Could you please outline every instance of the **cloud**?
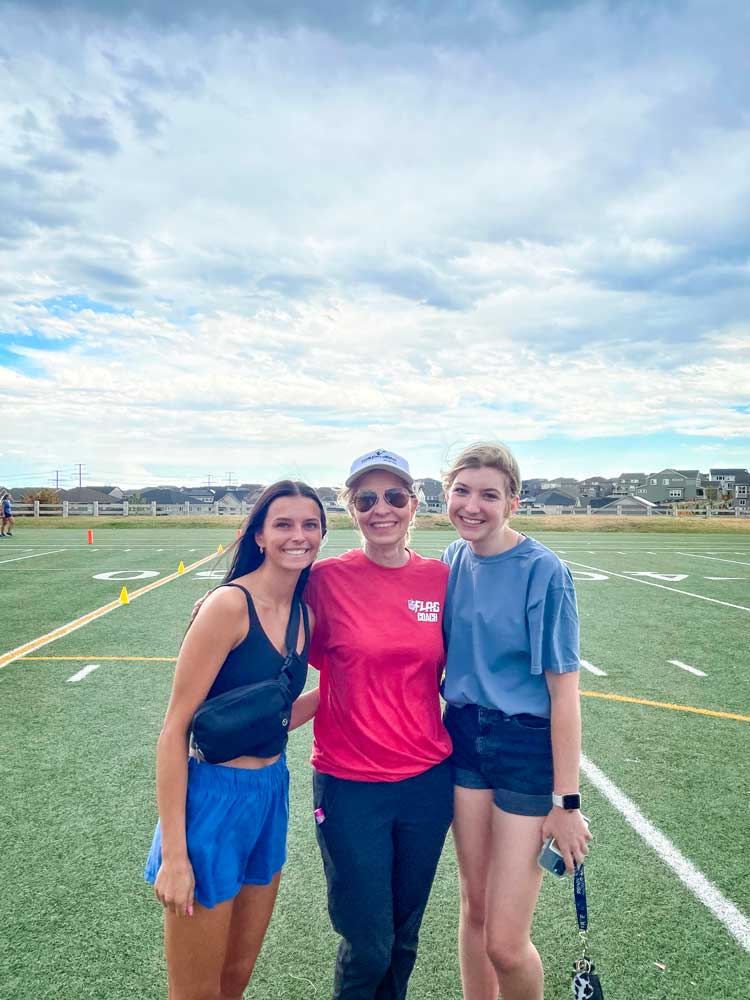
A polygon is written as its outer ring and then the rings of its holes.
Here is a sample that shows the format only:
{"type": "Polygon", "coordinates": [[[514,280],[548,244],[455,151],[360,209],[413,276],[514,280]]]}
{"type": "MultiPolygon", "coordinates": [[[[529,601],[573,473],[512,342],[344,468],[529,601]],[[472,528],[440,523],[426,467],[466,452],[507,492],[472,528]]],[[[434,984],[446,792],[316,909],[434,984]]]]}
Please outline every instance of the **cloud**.
{"type": "Polygon", "coordinates": [[[272,470],[275,455],[305,454],[322,470],[327,456],[386,437],[432,460],[460,437],[493,434],[527,442],[604,440],[667,429],[683,442],[705,436],[745,441],[748,376],[748,125],[741,111],[750,97],[743,44],[750,17],[743,3],[702,4],[504,3],[255,4],[193,3],[47,3],[3,4],[0,116],[0,240],[7,263],[0,288],[0,344],[17,412],[29,417],[47,393],[66,393],[64,419],[49,428],[106,454],[120,451],[105,424],[89,435],[91,407],[100,407],[152,456],[188,456],[193,446],[203,463],[248,441],[272,470]],[[63,305],[70,297],[116,307],[108,313],[63,305]]]}

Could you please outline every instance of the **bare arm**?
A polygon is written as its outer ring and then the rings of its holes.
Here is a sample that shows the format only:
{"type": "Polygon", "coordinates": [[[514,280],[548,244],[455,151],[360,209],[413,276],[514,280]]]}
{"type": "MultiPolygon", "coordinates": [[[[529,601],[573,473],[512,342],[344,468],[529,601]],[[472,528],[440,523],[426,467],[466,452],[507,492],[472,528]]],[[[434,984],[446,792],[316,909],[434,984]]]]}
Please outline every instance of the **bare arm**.
{"type": "MultiPolygon", "coordinates": [[[[320,698],[319,687],[298,697],[293,704],[292,709],[289,729],[290,731],[304,724],[312,719],[318,710],[320,698]]],[[[315,615],[308,606],[308,614],[311,636],[315,627],[315,615]]]]}
{"type": "Polygon", "coordinates": [[[178,658],[171,697],[157,746],[156,769],[156,787],[162,839],[162,864],[155,883],[156,895],[164,905],[180,915],[192,912],[194,877],[187,853],[185,819],[187,772],[188,731],[194,712],[204,700],[227,654],[242,638],[246,621],[243,617],[244,598],[236,590],[222,589],[205,601],[184,639],[178,658]]]}
{"type": "MultiPolygon", "coordinates": [[[[580,675],[576,671],[563,674],[544,672],[551,700],[551,733],[554,773],[554,789],[559,795],[578,791],[581,744],[581,724],[578,680],[580,675]]],[[[579,810],[566,811],[554,805],[544,822],[542,830],[543,838],[554,837],[565,861],[568,872],[572,872],[574,863],[581,864],[588,850],[587,842],[591,840],[591,836],[579,810]]]]}

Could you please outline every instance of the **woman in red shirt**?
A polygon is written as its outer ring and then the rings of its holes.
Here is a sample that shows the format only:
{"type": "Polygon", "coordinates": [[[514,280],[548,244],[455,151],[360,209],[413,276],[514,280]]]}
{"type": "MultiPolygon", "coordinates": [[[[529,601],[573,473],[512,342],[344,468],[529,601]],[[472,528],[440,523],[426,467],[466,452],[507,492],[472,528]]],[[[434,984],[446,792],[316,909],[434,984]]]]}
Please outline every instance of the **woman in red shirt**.
{"type": "Polygon", "coordinates": [[[326,874],[330,917],[341,937],[335,971],[333,1000],[403,1000],[415,960],[419,929],[453,811],[453,785],[450,765],[451,741],[442,723],[438,687],[444,664],[442,620],[449,567],[436,560],[421,557],[407,548],[409,530],[417,504],[407,462],[399,456],[382,450],[364,455],[354,461],[343,498],[363,537],[363,547],[314,564],[304,598],[315,612],[316,624],[309,661],[320,670],[320,704],[314,721],[314,801],[317,835],[326,874]]]}

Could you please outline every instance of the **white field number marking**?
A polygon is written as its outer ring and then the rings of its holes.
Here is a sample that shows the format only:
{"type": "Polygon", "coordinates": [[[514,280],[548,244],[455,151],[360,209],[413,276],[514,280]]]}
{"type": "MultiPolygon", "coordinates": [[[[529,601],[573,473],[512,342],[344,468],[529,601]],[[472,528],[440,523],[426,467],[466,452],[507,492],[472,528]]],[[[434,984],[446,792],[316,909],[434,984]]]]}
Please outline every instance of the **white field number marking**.
{"type": "Polygon", "coordinates": [[[76,673],[68,678],[67,677],[67,682],[78,682],[82,680],[92,672],[100,667],[100,664],[88,664],[76,673]]]}
{"type": "Polygon", "coordinates": [[[600,568],[569,560],[564,560],[570,567],[581,567],[587,570],[606,573],[611,576],[643,584],[697,599],[750,613],[750,606],[737,604],[668,586],[638,577],[608,570],[604,571],[600,568]]]}
{"type": "Polygon", "coordinates": [[[106,572],[94,575],[93,579],[108,581],[125,582],[135,580],[154,578],[159,576],[159,571],[137,570],[124,570],[120,571],[114,571],[106,572]]]}
{"type": "Polygon", "coordinates": [[[597,676],[607,676],[607,673],[601,669],[595,666],[588,661],[584,659],[580,659],[581,666],[593,674],[597,676]]]}
{"type": "Polygon", "coordinates": [[[581,770],[599,791],[623,816],[628,823],[687,887],[715,916],[746,951],[750,952],[750,920],[711,883],[638,809],[634,803],[595,765],[583,754],[581,760],[581,770]]]}
{"type": "Polygon", "coordinates": [[[629,576],[644,577],[671,582],[679,582],[687,578],[689,574],[673,574],[659,573],[651,571],[623,571],[625,575],[629,576]]]}
{"type": "Polygon", "coordinates": [[[599,581],[605,581],[609,578],[601,573],[591,572],[579,570],[574,570],[570,572],[574,582],[599,581]]]}
{"type": "Polygon", "coordinates": [[[196,578],[205,579],[223,579],[225,575],[225,572],[218,570],[211,571],[204,571],[196,573],[195,576],[196,578]]]}
{"type": "Polygon", "coordinates": [[[688,672],[700,677],[707,677],[706,673],[681,661],[676,659],[668,660],[668,662],[688,672]]]}

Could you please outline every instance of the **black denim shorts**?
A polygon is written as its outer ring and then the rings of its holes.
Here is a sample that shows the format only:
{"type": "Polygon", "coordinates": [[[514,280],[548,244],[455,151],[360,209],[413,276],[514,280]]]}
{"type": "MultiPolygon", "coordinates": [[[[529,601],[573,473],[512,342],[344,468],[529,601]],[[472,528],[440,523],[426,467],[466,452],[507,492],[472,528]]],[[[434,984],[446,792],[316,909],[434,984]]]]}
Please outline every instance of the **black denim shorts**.
{"type": "Polygon", "coordinates": [[[453,742],[454,784],[464,788],[493,789],[495,804],[505,812],[526,816],[544,816],[552,809],[553,762],[549,719],[527,714],[509,715],[502,711],[471,705],[460,707],[448,705],[443,720],[453,742]]]}

